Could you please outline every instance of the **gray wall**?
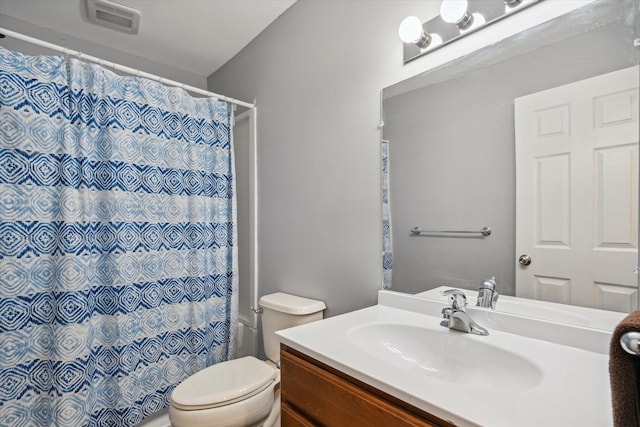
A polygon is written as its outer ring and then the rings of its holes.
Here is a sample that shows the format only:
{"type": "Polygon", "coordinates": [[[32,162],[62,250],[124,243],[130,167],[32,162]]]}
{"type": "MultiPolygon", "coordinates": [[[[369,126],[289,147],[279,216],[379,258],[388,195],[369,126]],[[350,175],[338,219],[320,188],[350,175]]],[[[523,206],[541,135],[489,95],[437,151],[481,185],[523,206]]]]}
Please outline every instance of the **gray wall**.
{"type": "Polygon", "coordinates": [[[384,138],[390,140],[391,202],[394,260],[392,289],[413,292],[444,286],[475,289],[482,279],[495,275],[500,293],[514,295],[516,258],[515,247],[515,159],[514,98],[635,65],[638,61],[632,45],[633,28],[624,24],[626,17],[617,13],[606,20],[602,12],[599,26],[591,28],[593,16],[585,17],[585,28],[577,26],[578,19],[572,18],[573,28],[556,21],[539,32],[524,36],[487,51],[480,51],[432,73],[433,77],[444,81],[384,100],[384,138]],[[492,227],[493,233],[490,237],[448,237],[432,235],[412,236],[408,230],[417,225],[427,228],[433,226],[492,227]]]}
{"type": "Polygon", "coordinates": [[[409,14],[419,14],[429,8],[433,17],[437,2],[411,1],[310,1],[300,0],[234,58],[208,79],[209,89],[241,99],[251,100],[257,97],[258,113],[259,246],[260,295],[281,291],[324,300],[328,307],[326,314],[330,316],[375,304],[381,284],[381,225],[379,152],[380,89],[425,69],[427,58],[402,66],[402,47],[397,35],[398,24],[409,14]]]}

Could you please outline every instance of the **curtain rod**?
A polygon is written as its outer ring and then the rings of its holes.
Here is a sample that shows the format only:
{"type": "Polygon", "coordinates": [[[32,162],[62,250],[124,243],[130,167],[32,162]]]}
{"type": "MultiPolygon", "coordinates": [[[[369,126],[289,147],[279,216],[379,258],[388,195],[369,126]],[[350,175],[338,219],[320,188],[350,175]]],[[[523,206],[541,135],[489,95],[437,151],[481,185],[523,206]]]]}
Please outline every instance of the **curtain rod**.
{"type": "Polygon", "coordinates": [[[255,104],[242,101],[221,95],[165,78],[99,58],[76,51],[19,33],[0,27],[0,34],[63,53],[65,55],[69,55],[77,57],[78,59],[96,63],[102,66],[108,67],[131,75],[142,77],[159,82],[166,85],[178,87],[190,92],[215,98],[237,105],[249,108],[254,108],[255,104]]]}

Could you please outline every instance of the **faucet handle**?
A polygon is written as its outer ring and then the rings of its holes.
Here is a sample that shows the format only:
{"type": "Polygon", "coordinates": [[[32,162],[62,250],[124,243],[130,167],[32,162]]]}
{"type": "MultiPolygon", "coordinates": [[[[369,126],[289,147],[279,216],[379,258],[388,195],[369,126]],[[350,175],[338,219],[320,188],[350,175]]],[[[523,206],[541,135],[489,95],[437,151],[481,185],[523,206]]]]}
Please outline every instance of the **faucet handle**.
{"type": "Polygon", "coordinates": [[[479,287],[478,293],[477,306],[486,307],[493,309],[495,309],[496,303],[498,299],[499,295],[498,291],[496,289],[496,282],[495,277],[491,277],[482,281],[479,287]]]}
{"type": "Polygon", "coordinates": [[[467,301],[466,296],[461,290],[455,289],[449,289],[441,292],[442,295],[448,296],[448,300],[450,305],[453,310],[460,310],[464,311],[467,305],[467,301]]]}
{"type": "Polygon", "coordinates": [[[482,281],[479,287],[480,290],[484,289],[488,289],[489,290],[494,291],[496,287],[496,282],[495,277],[491,277],[486,279],[482,281]]]}

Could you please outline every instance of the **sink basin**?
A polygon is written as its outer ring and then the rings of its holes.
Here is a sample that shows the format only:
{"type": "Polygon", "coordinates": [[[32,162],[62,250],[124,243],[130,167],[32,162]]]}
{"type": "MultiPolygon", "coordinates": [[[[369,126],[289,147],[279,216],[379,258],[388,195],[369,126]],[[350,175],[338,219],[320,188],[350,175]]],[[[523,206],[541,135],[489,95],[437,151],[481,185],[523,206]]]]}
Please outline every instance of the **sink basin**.
{"type": "Polygon", "coordinates": [[[348,341],[356,347],[374,357],[394,366],[439,380],[484,390],[507,391],[520,391],[532,388],[542,381],[542,373],[536,364],[514,352],[482,342],[483,337],[452,331],[445,328],[437,330],[398,323],[374,322],[353,327],[346,332],[348,341]]]}

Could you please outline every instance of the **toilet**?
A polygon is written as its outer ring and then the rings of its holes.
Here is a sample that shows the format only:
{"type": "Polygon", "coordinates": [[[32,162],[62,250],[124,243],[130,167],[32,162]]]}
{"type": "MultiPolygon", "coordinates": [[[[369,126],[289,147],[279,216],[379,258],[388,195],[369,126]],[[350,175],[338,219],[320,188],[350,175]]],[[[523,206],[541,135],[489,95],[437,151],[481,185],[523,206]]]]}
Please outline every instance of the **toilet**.
{"type": "Polygon", "coordinates": [[[275,332],[284,329],[322,319],[325,306],[324,302],[278,292],[263,296],[258,303],[262,311],[262,328],[264,347],[268,360],[263,361],[251,356],[240,358],[219,363],[195,373],[176,387],[171,395],[169,413],[173,427],[251,427],[255,426],[276,427],[280,426],[279,365],[280,344],[275,332]]]}

